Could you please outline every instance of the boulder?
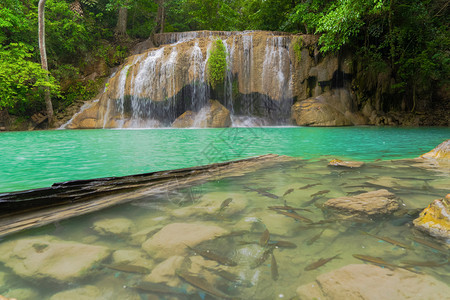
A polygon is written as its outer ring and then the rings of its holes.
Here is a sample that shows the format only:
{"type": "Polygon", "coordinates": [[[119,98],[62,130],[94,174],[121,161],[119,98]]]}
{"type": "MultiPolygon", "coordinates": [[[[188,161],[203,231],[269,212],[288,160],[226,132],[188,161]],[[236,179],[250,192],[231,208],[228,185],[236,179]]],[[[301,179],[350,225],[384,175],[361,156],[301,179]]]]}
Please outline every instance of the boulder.
{"type": "Polygon", "coordinates": [[[351,98],[347,92],[340,90],[333,92],[326,92],[314,98],[310,98],[296,103],[291,107],[291,117],[297,125],[302,126],[346,126],[353,125],[352,118],[352,113],[350,112],[351,104],[351,98]]]}
{"type": "Polygon", "coordinates": [[[437,199],[433,201],[430,205],[421,212],[418,218],[413,221],[414,225],[419,229],[435,237],[445,239],[450,241],[450,194],[443,199],[437,199]]]}
{"type": "Polygon", "coordinates": [[[94,222],[93,226],[93,230],[97,232],[99,235],[106,236],[115,235],[125,237],[132,233],[133,223],[131,220],[124,218],[107,218],[94,222]]]}
{"type": "Polygon", "coordinates": [[[364,162],[354,161],[343,161],[338,159],[334,159],[329,162],[328,166],[341,167],[354,168],[358,168],[364,165],[364,162]]]}
{"type": "Polygon", "coordinates": [[[362,216],[372,216],[389,214],[397,210],[400,206],[394,194],[384,189],[363,193],[353,196],[346,196],[327,200],[324,204],[325,207],[337,210],[337,214],[342,213],[345,215],[362,216]]]}
{"type": "Polygon", "coordinates": [[[299,298],[303,300],[321,299],[324,300],[338,300],[343,299],[350,300],[401,299],[447,299],[450,294],[450,287],[444,283],[439,281],[428,275],[413,273],[399,268],[392,270],[372,265],[360,264],[352,264],[330,272],[318,276],[315,281],[298,287],[296,291],[299,298]]]}
{"type": "Polygon", "coordinates": [[[436,159],[450,159],[450,139],[448,139],[437,146],[437,147],[430,151],[420,156],[422,158],[426,158],[431,159],[429,158],[436,159]]]}
{"type": "Polygon", "coordinates": [[[48,236],[39,236],[20,239],[7,242],[0,244],[0,262],[4,263],[6,267],[10,268],[17,275],[25,278],[40,279],[49,279],[62,282],[66,282],[85,277],[90,274],[91,269],[109,256],[110,252],[108,248],[101,246],[96,246],[61,240],[57,238],[48,236]]]}
{"type": "Polygon", "coordinates": [[[193,247],[200,243],[227,233],[225,229],[214,225],[210,225],[193,223],[173,223],[168,225],[167,225],[142,244],[142,248],[151,256],[155,258],[166,258],[177,255],[185,255],[187,246],[193,247]]]}
{"type": "Polygon", "coordinates": [[[191,111],[187,111],[180,116],[173,122],[172,127],[177,128],[199,127],[200,128],[216,128],[231,127],[231,122],[230,111],[222,105],[219,101],[215,100],[210,100],[208,105],[204,106],[201,110],[196,113],[191,111]]]}
{"type": "Polygon", "coordinates": [[[195,121],[196,113],[193,112],[189,110],[180,115],[172,124],[172,127],[175,128],[188,128],[193,127],[194,121],[195,121]]]}

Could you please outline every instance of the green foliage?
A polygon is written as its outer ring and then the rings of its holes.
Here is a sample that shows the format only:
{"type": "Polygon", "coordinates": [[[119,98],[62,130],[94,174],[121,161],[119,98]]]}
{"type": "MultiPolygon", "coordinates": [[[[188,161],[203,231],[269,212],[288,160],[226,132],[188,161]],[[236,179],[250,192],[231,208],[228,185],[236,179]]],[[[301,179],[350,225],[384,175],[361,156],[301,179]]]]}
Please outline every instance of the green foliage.
{"type": "Polygon", "coordinates": [[[293,50],[296,56],[298,62],[300,62],[302,57],[302,56],[303,40],[301,36],[297,36],[292,42],[293,46],[293,50]]]}
{"type": "Polygon", "coordinates": [[[221,39],[217,39],[215,42],[213,47],[210,53],[210,56],[208,60],[208,76],[210,84],[214,88],[219,83],[223,82],[225,77],[225,73],[227,68],[226,55],[226,49],[221,39]]]}
{"type": "Polygon", "coordinates": [[[49,87],[52,94],[56,96],[59,92],[59,86],[53,77],[43,70],[39,64],[31,61],[33,48],[22,43],[12,43],[6,46],[0,45],[0,89],[2,92],[0,99],[0,109],[5,107],[16,108],[18,104],[23,108],[25,103],[35,103],[42,102],[43,98],[40,97],[40,87],[49,87]]]}

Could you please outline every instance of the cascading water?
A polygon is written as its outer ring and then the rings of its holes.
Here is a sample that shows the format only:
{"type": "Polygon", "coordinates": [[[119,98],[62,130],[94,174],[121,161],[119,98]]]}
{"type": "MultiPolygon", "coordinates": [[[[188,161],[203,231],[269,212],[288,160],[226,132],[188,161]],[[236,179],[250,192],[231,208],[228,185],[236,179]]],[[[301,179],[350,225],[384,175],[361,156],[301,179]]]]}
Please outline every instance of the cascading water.
{"type": "Polygon", "coordinates": [[[201,118],[212,118],[211,113],[205,107],[210,105],[209,99],[218,100],[232,120],[232,126],[245,126],[251,124],[260,126],[269,125],[285,125],[290,115],[290,108],[293,102],[292,82],[293,72],[293,65],[289,48],[292,37],[285,35],[278,35],[267,32],[196,32],[167,35],[158,38],[163,41],[172,43],[129,58],[119,72],[110,80],[108,90],[100,98],[96,122],[96,126],[106,128],[153,127],[170,126],[178,118],[190,110],[190,116],[194,115],[195,119],[189,127],[207,123],[201,118]],[[220,36],[225,47],[227,67],[223,84],[211,89],[207,77],[208,60],[213,42],[220,36]]]}

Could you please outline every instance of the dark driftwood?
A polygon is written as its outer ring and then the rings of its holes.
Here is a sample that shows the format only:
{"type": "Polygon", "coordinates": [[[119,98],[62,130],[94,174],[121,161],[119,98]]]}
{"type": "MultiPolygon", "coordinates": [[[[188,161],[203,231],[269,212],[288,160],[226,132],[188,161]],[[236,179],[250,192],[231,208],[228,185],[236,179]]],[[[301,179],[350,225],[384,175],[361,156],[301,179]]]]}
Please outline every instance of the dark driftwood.
{"type": "Polygon", "coordinates": [[[189,186],[213,179],[218,179],[231,176],[241,175],[269,165],[273,163],[278,163],[289,159],[285,157],[269,154],[252,158],[168,171],[163,171],[127,176],[102,178],[87,180],[79,180],[53,184],[50,188],[45,188],[0,194],[0,237],[9,234],[28,228],[40,226],[64,219],[96,211],[114,205],[140,199],[144,199],[149,196],[169,191],[177,188],[189,186]]]}

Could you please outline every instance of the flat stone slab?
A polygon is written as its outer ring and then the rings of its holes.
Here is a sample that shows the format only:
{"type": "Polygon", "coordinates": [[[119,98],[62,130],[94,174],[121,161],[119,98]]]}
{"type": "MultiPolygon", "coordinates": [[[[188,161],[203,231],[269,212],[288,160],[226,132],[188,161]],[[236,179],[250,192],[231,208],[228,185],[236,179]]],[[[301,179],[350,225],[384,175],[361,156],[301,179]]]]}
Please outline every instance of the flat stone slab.
{"type": "Polygon", "coordinates": [[[398,210],[400,206],[394,194],[384,189],[377,190],[352,196],[346,196],[327,200],[324,204],[325,207],[332,208],[344,213],[356,215],[367,215],[371,216],[376,215],[389,214],[396,210],[398,210]]]}
{"type": "Polygon", "coordinates": [[[360,264],[351,264],[330,272],[318,276],[315,281],[298,287],[296,291],[299,298],[305,300],[319,299],[324,300],[328,299],[333,300],[345,299],[346,300],[377,300],[381,299],[385,300],[410,299],[449,299],[450,291],[450,287],[444,283],[439,281],[428,275],[413,273],[399,268],[392,270],[372,265],[360,264]]]}
{"type": "Polygon", "coordinates": [[[40,236],[27,238],[7,242],[0,244],[0,262],[13,271],[17,275],[21,277],[36,279],[51,279],[56,281],[65,282],[84,277],[88,275],[93,267],[108,257],[111,251],[106,247],[90,245],[74,242],[61,240],[57,238],[48,236],[40,236]]]}
{"type": "Polygon", "coordinates": [[[204,241],[226,234],[226,230],[220,227],[212,225],[192,223],[173,223],[164,227],[150,238],[142,244],[142,248],[152,257],[157,258],[166,258],[177,255],[185,255],[186,253],[187,246],[191,247],[195,246],[204,241]]]}

